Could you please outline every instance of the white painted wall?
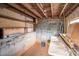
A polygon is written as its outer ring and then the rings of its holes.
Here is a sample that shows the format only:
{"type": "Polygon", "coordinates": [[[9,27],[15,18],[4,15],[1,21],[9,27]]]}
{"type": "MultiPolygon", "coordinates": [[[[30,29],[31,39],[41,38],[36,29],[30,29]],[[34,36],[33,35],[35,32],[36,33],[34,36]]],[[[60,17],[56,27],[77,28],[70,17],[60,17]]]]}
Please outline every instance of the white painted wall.
{"type": "Polygon", "coordinates": [[[12,55],[10,56],[15,55],[21,55],[27,50],[35,44],[36,40],[36,33],[35,32],[31,32],[31,33],[26,34],[19,37],[14,40],[10,41],[12,42],[5,43],[1,46],[0,47],[0,55],[5,56],[7,56],[12,55]]]}

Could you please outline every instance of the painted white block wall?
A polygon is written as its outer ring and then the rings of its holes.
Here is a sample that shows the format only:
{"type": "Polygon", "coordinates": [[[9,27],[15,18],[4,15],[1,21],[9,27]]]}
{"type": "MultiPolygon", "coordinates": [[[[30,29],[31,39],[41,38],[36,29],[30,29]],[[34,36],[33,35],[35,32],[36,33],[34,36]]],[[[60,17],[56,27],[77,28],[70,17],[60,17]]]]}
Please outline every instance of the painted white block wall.
{"type": "Polygon", "coordinates": [[[32,46],[33,46],[36,41],[36,33],[34,32],[30,33],[29,33],[19,37],[15,39],[15,40],[8,43],[6,44],[8,45],[3,46],[5,47],[0,48],[0,55],[5,56],[9,56],[12,55],[10,56],[15,55],[21,55],[21,54],[25,52],[23,51],[25,51],[31,47],[32,46]]]}
{"type": "Polygon", "coordinates": [[[58,24],[62,21],[58,21],[61,19],[42,19],[41,21],[40,19],[37,25],[36,32],[37,37],[40,41],[44,41],[52,38],[51,37],[51,36],[55,36],[58,35],[59,31],[60,33],[60,26],[62,26],[58,24]]]}

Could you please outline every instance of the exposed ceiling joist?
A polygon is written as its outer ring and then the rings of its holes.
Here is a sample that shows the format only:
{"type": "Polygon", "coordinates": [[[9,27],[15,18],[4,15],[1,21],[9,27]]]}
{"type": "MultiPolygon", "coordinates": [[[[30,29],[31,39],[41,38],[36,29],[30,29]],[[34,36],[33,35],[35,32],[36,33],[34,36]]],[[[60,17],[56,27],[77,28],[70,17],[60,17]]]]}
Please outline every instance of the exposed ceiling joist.
{"type": "Polygon", "coordinates": [[[59,16],[60,17],[61,16],[68,5],[70,3],[66,3],[63,8],[59,16]]]}
{"type": "Polygon", "coordinates": [[[21,11],[22,12],[23,12],[28,15],[34,18],[38,18],[36,16],[26,10],[22,5],[18,4],[14,4],[10,3],[9,5],[15,8],[16,9],[21,11]]]}
{"type": "Polygon", "coordinates": [[[41,18],[38,16],[30,10],[28,9],[23,5],[19,3],[18,5],[23,9],[24,9],[24,12],[34,17],[35,18],[41,18]]]}
{"type": "Polygon", "coordinates": [[[29,10],[37,16],[41,18],[43,17],[33,8],[32,8],[31,4],[26,3],[22,3],[22,4],[25,8],[29,10]]]}
{"type": "Polygon", "coordinates": [[[15,21],[13,20],[17,21],[24,22],[30,23],[34,23],[32,21],[28,21],[20,20],[12,17],[1,15],[0,16],[1,18],[5,18],[11,20],[15,21]]]}
{"type": "Polygon", "coordinates": [[[65,14],[65,18],[66,17],[74,11],[79,5],[79,4],[74,4],[76,5],[72,6],[71,10],[70,8],[69,11],[65,14]]]}
{"type": "Polygon", "coordinates": [[[53,4],[51,2],[51,9],[52,19],[53,17],[53,12],[54,8],[53,10],[53,4]]]}
{"type": "Polygon", "coordinates": [[[36,19],[35,18],[19,10],[8,4],[0,4],[2,6],[4,7],[2,8],[6,8],[18,13],[23,15],[32,19],[36,19]]]}
{"type": "Polygon", "coordinates": [[[47,18],[47,16],[41,6],[41,4],[36,4],[42,12],[45,17],[47,18]]]}
{"type": "MultiPolygon", "coordinates": [[[[3,7],[15,12],[22,15],[30,18],[34,20],[34,19],[38,19],[51,18],[56,18],[63,17],[63,15],[64,13],[64,16],[68,16],[69,14],[73,12],[73,10],[77,7],[75,6],[79,5],[78,3],[72,3],[74,4],[70,3],[63,3],[65,4],[61,3],[45,3],[47,4],[43,3],[16,3],[18,4],[14,3],[9,3],[11,4],[7,3],[8,4],[1,3],[5,5],[6,6],[1,6],[1,5],[0,3],[0,8],[4,8],[3,7]],[[7,6],[8,6],[8,7],[7,8],[7,6]]],[[[16,18],[20,20],[23,18],[20,19],[16,17],[16,18]]],[[[15,18],[15,17],[14,16],[14,18],[15,18]]]]}

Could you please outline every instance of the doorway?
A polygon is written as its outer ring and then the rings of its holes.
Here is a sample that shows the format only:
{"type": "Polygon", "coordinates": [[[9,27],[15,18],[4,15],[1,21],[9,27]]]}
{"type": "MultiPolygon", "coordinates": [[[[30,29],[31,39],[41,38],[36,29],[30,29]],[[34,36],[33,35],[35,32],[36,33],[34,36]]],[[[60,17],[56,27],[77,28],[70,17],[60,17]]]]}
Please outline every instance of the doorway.
{"type": "Polygon", "coordinates": [[[0,39],[3,39],[3,28],[0,28],[0,39]]]}

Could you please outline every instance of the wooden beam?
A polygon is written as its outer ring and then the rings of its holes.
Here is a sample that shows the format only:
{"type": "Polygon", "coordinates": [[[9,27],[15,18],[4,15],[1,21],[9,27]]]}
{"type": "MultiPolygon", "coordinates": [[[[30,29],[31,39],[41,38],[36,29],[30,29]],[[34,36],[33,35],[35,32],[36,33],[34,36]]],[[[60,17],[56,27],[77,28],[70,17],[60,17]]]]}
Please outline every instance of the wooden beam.
{"type": "Polygon", "coordinates": [[[66,3],[63,8],[59,16],[60,17],[61,16],[68,5],[70,3],[66,3]]]}
{"type": "Polygon", "coordinates": [[[1,8],[6,8],[15,12],[23,15],[32,19],[33,19],[35,18],[31,16],[17,9],[10,5],[5,3],[6,4],[0,4],[0,6],[1,8]],[[3,6],[4,7],[2,7],[2,6],[3,6]]]}
{"type": "Polygon", "coordinates": [[[32,8],[31,4],[25,3],[21,3],[21,5],[22,5],[27,9],[30,11],[36,16],[40,18],[42,18],[42,17],[36,10],[32,8]]]}
{"type": "Polygon", "coordinates": [[[43,8],[42,10],[42,8],[40,4],[36,4],[43,14],[47,19],[46,13],[45,15],[43,8]]]}
{"type": "Polygon", "coordinates": [[[71,14],[78,6],[79,8],[79,4],[75,4],[74,7],[73,5],[65,15],[66,18],[69,14],[71,14]]]}
{"type": "Polygon", "coordinates": [[[51,14],[53,19],[53,12],[54,8],[53,7],[53,3],[51,3],[51,14]]]}
{"type": "Polygon", "coordinates": [[[39,4],[41,8],[43,11],[42,11],[47,19],[47,17],[48,17],[46,12],[47,12],[48,9],[46,7],[46,10],[41,2],[40,4],[39,4]],[[44,7],[45,10],[43,10],[44,7]]]}
{"type": "MultiPolygon", "coordinates": [[[[26,25],[27,27],[27,25],[25,21],[25,24],[24,33],[28,32],[27,31],[26,25]]],[[[26,18],[25,16],[25,20],[26,22],[26,18]]]]}
{"type": "Polygon", "coordinates": [[[34,32],[36,29],[36,19],[34,19],[34,20],[33,23],[34,21],[33,28],[34,32]]]}
{"type": "Polygon", "coordinates": [[[33,17],[38,19],[39,17],[32,12],[23,5],[19,3],[17,5],[21,7],[23,10],[24,8],[24,12],[32,16],[33,16],[33,17]]]}
{"type": "Polygon", "coordinates": [[[6,29],[18,28],[33,28],[31,27],[0,27],[6,29]]]}
{"type": "Polygon", "coordinates": [[[24,22],[30,23],[34,23],[31,21],[20,20],[12,17],[1,15],[0,16],[1,18],[5,18],[11,20],[15,21],[13,20],[17,21],[24,22]]]}
{"type": "Polygon", "coordinates": [[[32,17],[33,18],[37,18],[37,17],[25,9],[22,5],[18,4],[13,3],[15,4],[11,3],[9,4],[7,4],[14,8],[26,14],[27,15],[32,17]]]}

